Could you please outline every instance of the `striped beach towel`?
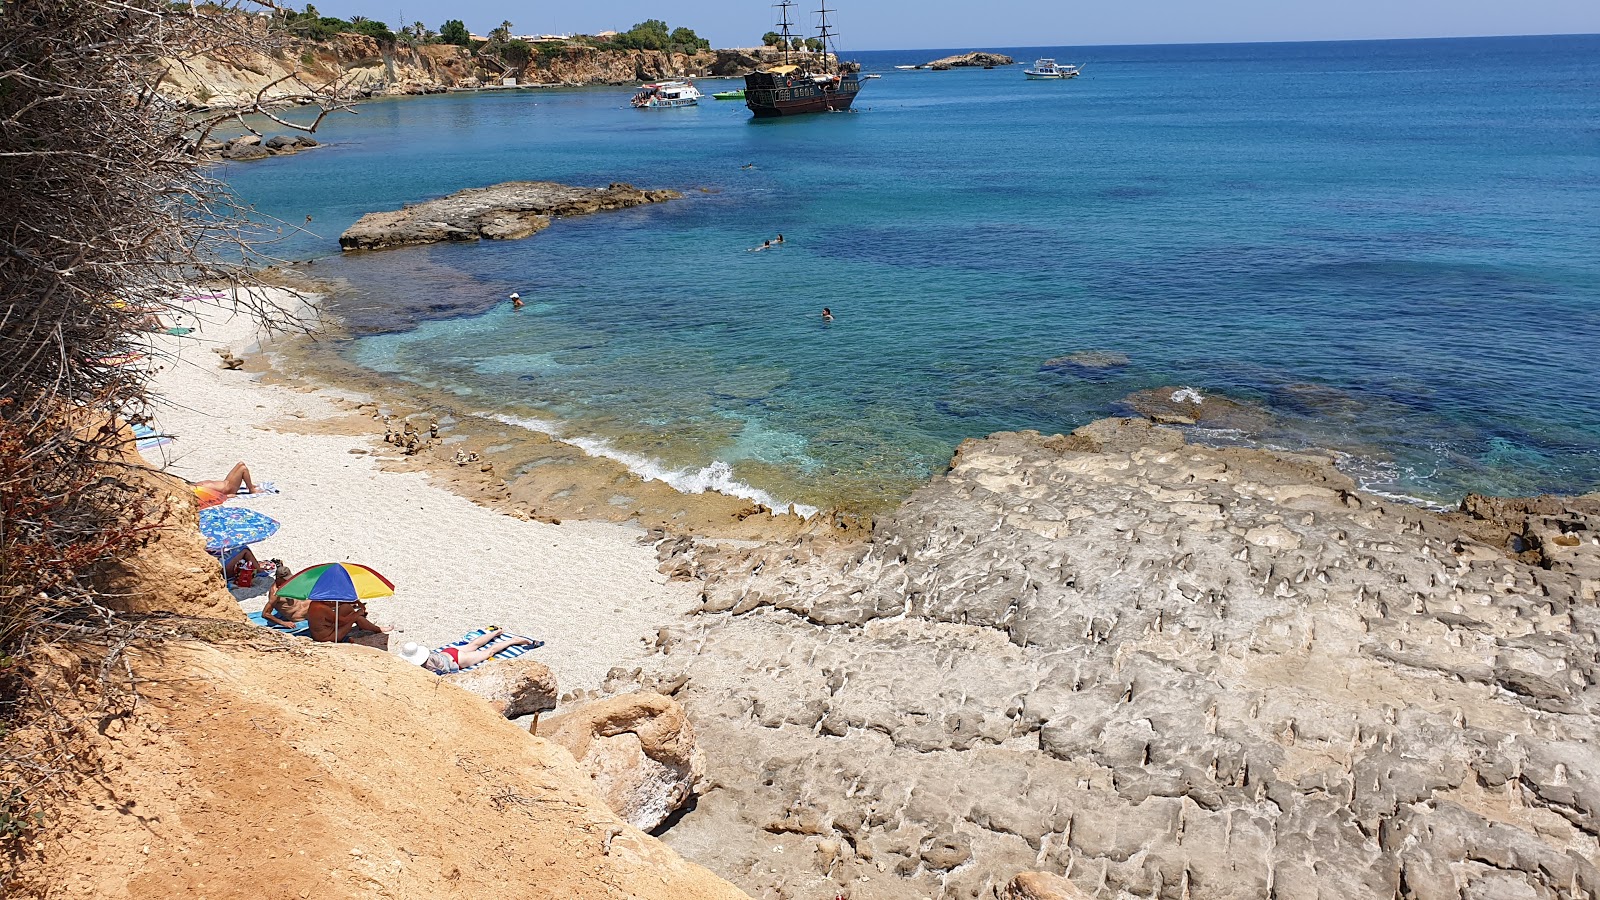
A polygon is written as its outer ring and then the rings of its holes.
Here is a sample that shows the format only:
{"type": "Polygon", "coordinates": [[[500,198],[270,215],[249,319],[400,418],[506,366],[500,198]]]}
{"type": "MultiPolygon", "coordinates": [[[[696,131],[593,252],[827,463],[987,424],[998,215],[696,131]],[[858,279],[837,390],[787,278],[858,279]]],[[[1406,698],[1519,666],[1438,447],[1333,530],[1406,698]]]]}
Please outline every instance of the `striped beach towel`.
{"type": "MultiPolygon", "coordinates": [[[[513,646],[502,650],[489,659],[491,660],[507,660],[516,658],[530,651],[544,646],[544,642],[535,640],[533,643],[513,646]]],[[[444,646],[458,648],[463,647],[475,639],[489,633],[490,629],[479,628],[465,634],[460,640],[444,646]]],[[[472,666],[462,668],[461,671],[468,671],[485,664],[490,660],[472,666]]],[[[509,637],[521,637],[509,632],[504,633],[509,637]]],[[[443,646],[436,650],[444,650],[443,646]]]]}
{"type": "Polygon", "coordinates": [[[148,425],[139,424],[132,426],[132,430],[137,440],[137,448],[141,451],[152,449],[170,443],[173,438],[159,433],[148,425]]]}

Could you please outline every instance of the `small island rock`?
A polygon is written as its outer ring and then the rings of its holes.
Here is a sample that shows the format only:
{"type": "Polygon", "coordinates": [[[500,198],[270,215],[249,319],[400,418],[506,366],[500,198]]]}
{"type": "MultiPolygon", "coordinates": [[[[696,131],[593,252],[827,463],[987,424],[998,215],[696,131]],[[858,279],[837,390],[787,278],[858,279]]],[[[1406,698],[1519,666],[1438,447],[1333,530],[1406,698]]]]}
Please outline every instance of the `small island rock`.
{"type": "Polygon", "coordinates": [[[467,242],[483,239],[508,240],[529,236],[546,227],[553,218],[627,208],[681,198],[681,193],[671,190],[643,190],[619,182],[602,189],[569,186],[552,182],[520,181],[461,191],[448,196],[405,207],[397,211],[368,213],[341,235],[340,244],[343,250],[369,250],[446,241],[467,242]]]}
{"type": "Polygon", "coordinates": [[[945,70],[962,67],[979,67],[977,68],[1015,65],[1015,58],[1002,54],[974,51],[969,53],[950,56],[926,63],[924,67],[936,70],[945,70]]]}

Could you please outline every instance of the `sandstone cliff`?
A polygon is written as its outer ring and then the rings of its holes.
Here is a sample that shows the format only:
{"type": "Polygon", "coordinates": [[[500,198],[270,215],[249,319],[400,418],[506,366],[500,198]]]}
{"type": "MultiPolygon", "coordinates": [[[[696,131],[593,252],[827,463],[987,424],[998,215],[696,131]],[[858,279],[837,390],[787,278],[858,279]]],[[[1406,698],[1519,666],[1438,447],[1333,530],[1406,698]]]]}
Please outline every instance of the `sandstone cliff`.
{"type": "Polygon", "coordinates": [[[688,54],[661,51],[606,49],[577,43],[540,49],[524,69],[508,65],[493,56],[450,44],[386,44],[366,35],[342,34],[323,42],[291,40],[275,53],[232,51],[166,63],[167,73],[163,83],[168,100],[191,107],[229,108],[250,102],[264,88],[267,101],[302,93],[304,88],[284,79],[299,72],[308,84],[337,83],[349,98],[427,93],[500,84],[508,76],[523,84],[622,84],[671,78],[744,75],[781,57],[770,48],[711,50],[688,54]]]}
{"type": "MultiPolygon", "coordinates": [[[[658,680],[688,679],[678,696],[694,719],[712,787],[666,839],[756,895],[990,898],[1021,872],[1045,869],[1097,897],[1223,898],[1578,898],[1600,894],[1600,498],[1470,502],[1464,514],[1440,515],[1362,494],[1322,456],[1188,446],[1177,433],[1136,420],[1109,420],[1064,437],[1006,433],[963,445],[949,474],[917,492],[861,546],[808,539],[768,548],[684,551],[668,563],[706,578],[700,622],[662,634],[658,680]]],[[[1036,877],[1011,896],[1052,896],[1036,877]]]]}

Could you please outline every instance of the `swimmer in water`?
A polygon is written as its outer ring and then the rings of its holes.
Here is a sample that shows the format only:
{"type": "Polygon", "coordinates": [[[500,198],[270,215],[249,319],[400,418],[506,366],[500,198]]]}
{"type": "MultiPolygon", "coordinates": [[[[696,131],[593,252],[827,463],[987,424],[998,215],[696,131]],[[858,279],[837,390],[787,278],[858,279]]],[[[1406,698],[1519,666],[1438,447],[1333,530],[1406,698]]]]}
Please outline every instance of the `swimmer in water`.
{"type": "Polygon", "coordinates": [[[779,233],[776,237],[774,243],[780,245],[786,242],[782,233],[779,233]]]}
{"type": "Polygon", "coordinates": [[[514,292],[509,296],[514,309],[521,309],[524,305],[519,293],[514,292]]]}
{"type": "Polygon", "coordinates": [[[830,308],[824,306],[821,317],[824,322],[830,322],[835,320],[830,308]]]}
{"type": "Polygon", "coordinates": [[[771,240],[765,240],[762,246],[754,248],[750,248],[748,252],[760,252],[771,248],[773,243],[771,240]]]}

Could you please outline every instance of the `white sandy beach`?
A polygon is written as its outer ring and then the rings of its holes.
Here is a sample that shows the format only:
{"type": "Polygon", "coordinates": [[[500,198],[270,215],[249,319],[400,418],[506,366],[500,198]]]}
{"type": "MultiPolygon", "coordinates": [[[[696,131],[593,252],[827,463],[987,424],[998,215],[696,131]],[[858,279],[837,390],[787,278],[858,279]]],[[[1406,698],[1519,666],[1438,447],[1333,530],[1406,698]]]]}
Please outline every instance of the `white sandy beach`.
{"type": "MultiPolygon", "coordinates": [[[[392,626],[391,651],[408,640],[438,647],[475,628],[494,625],[547,642],[534,656],[556,672],[562,691],[596,688],[608,670],[646,654],[658,627],[680,617],[696,600],[691,587],[670,583],[657,571],[654,550],[638,541],[643,531],[626,525],[580,522],[558,525],[524,521],[489,510],[430,482],[425,474],[382,471],[376,454],[392,451],[380,438],[297,432],[296,425],[351,415],[328,400],[335,392],[306,393],[261,382],[255,374],[221,369],[214,348],[226,346],[242,356],[257,350],[256,327],[249,320],[209,310],[183,317],[180,324],[198,329],[186,337],[158,337],[158,348],[173,355],[154,380],[161,399],[153,425],[174,441],[144,453],[151,463],[190,480],[222,477],[236,461],[246,461],[256,481],[275,483],[280,492],[230,501],[255,508],[281,522],[279,533],[254,547],[259,559],[282,558],[297,571],[316,563],[346,561],[368,564],[396,584],[396,596],[369,602],[374,621],[392,626]]],[[[260,610],[261,598],[245,602],[247,609],[260,610]]]]}

